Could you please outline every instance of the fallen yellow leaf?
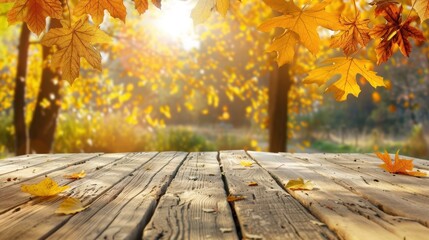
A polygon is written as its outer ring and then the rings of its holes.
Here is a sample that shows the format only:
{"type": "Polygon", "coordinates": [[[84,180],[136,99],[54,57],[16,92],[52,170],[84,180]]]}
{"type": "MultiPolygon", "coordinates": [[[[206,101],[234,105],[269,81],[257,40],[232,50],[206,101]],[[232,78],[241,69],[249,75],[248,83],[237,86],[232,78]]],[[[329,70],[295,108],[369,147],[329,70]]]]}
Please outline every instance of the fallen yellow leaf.
{"type": "Polygon", "coordinates": [[[48,177],[45,178],[45,179],[40,182],[36,184],[22,185],[21,187],[21,191],[24,192],[37,196],[53,196],[58,194],[68,189],[70,187],[68,186],[59,186],[55,181],[48,177]]]}
{"type": "Polygon", "coordinates": [[[71,179],[80,179],[86,176],[85,170],[83,170],[79,173],[73,173],[68,175],[64,175],[64,178],[71,179]]]}
{"type": "Polygon", "coordinates": [[[301,178],[299,178],[295,180],[289,180],[285,187],[288,189],[293,190],[311,190],[314,188],[314,184],[310,181],[303,182],[305,181],[301,178]]]}
{"type": "Polygon", "coordinates": [[[80,212],[84,210],[89,207],[84,207],[82,203],[79,199],[70,197],[66,199],[65,199],[56,210],[55,213],[60,214],[72,214],[80,212]]]}
{"type": "Polygon", "coordinates": [[[245,160],[241,160],[240,163],[242,166],[246,167],[250,167],[254,164],[253,163],[252,161],[245,160]]]}

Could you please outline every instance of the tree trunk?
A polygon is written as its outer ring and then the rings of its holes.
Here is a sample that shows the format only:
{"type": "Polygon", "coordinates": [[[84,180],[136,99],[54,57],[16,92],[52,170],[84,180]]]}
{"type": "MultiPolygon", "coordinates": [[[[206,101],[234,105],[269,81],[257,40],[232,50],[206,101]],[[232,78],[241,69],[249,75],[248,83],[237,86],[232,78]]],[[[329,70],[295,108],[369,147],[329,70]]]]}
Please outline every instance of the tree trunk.
{"type": "Polygon", "coordinates": [[[289,73],[290,65],[286,64],[279,68],[275,67],[270,76],[269,89],[269,152],[287,152],[287,132],[288,112],[288,108],[289,92],[292,84],[291,77],[289,73]]]}
{"type": "Polygon", "coordinates": [[[24,22],[22,25],[19,43],[18,50],[18,56],[17,71],[15,81],[14,97],[13,101],[14,115],[13,119],[15,131],[15,151],[16,155],[22,155],[27,153],[27,136],[25,120],[25,81],[27,73],[28,52],[29,46],[30,31],[24,22]]]}
{"type": "MultiPolygon", "coordinates": [[[[33,113],[33,116],[29,132],[30,138],[30,153],[49,153],[52,148],[56,127],[57,119],[59,111],[61,98],[60,93],[60,85],[61,75],[57,72],[52,71],[51,67],[45,64],[43,65],[42,77],[37,100],[36,107],[33,113]],[[42,105],[42,101],[49,101],[49,107],[43,107],[42,105]]],[[[43,62],[46,62],[51,51],[51,48],[43,47],[43,62]]],[[[57,28],[61,27],[60,21],[52,18],[50,28],[57,28]]]]}

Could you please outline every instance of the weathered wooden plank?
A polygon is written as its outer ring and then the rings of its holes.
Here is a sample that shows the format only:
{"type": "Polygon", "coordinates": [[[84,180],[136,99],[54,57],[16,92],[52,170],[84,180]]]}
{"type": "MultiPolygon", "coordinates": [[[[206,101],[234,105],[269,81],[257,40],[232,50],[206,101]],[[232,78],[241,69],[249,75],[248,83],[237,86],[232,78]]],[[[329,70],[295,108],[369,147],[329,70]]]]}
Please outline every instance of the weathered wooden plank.
{"type": "Polygon", "coordinates": [[[80,164],[92,158],[99,156],[101,154],[95,153],[82,153],[78,154],[69,155],[71,154],[61,155],[61,154],[50,156],[44,156],[40,158],[36,158],[38,163],[32,166],[0,175],[0,189],[4,187],[19,183],[32,178],[49,174],[51,172],[66,168],[72,165],[80,164]]]}
{"type": "Polygon", "coordinates": [[[400,187],[405,191],[414,194],[422,195],[428,198],[429,203],[429,187],[427,186],[428,182],[427,179],[421,178],[411,177],[406,175],[396,174],[390,174],[378,167],[381,163],[381,160],[374,161],[373,157],[363,154],[330,154],[329,157],[326,157],[326,160],[358,172],[361,174],[367,174],[373,176],[373,181],[379,181],[380,179],[400,187]]]}
{"type": "Polygon", "coordinates": [[[176,176],[168,188],[166,193],[160,200],[153,217],[143,232],[143,239],[238,239],[232,213],[226,198],[227,198],[222,179],[219,164],[217,158],[218,152],[212,152],[210,153],[191,153],[187,158],[179,170],[176,176]]]}
{"type": "Polygon", "coordinates": [[[260,165],[266,169],[281,182],[285,184],[291,179],[295,179],[300,177],[306,180],[310,180],[315,184],[316,188],[311,191],[288,191],[331,229],[335,231],[342,239],[423,239],[429,236],[429,229],[415,220],[385,213],[377,207],[361,196],[338,184],[329,177],[319,174],[308,166],[318,166],[312,163],[293,158],[302,154],[292,154],[285,156],[272,153],[266,153],[248,152],[260,165]]]}
{"type": "Polygon", "coordinates": [[[220,152],[220,158],[224,171],[228,189],[230,194],[247,196],[245,200],[234,202],[234,208],[237,215],[243,237],[251,239],[330,239],[337,238],[334,234],[324,226],[320,226],[314,223],[318,220],[313,216],[296,200],[281,187],[277,183],[269,174],[266,170],[262,169],[259,165],[255,164],[251,167],[242,167],[239,162],[243,160],[255,162],[243,151],[233,151],[231,152],[220,152]],[[259,186],[250,187],[247,183],[253,181],[257,182],[259,186]]]}
{"type": "Polygon", "coordinates": [[[10,173],[18,171],[32,167],[36,167],[36,166],[44,163],[47,161],[53,161],[69,155],[71,154],[57,154],[55,155],[29,155],[32,157],[28,157],[28,159],[23,158],[21,161],[12,160],[14,161],[9,164],[7,164],[0,166],[0,179],[6,179],[4,175],[8,173],[10,173]]]}
{"type": "MultiPolygon", "coordinates": [[[[377,206],[385,212],[392,215],[396,215],[416,220],[428,227],[429,223],[429,210],[427,206],[428,201],[427,197],[417,194],[413,194],[400,187],[383,180],[373,181],[374,177],[365,173],[359,172],[353,169],[346,168],[331,162],[327,159],[334,155],[324,154],[300,154],[296,157],[313,164],[307,166],[308,168],[332,179],[338,184],[353,191],[367,199],[373,204],[377,206]]],[[[283,154],[288,157],[293,157],[293,154],[283,154]]],[[[421,178],[427,181],[429,185],[429,178],[421,178]]]]}
{"type": "MultiPolygon", "coordinates": [[[[16,208],[6,212],[0,215],[0,224],[2,227],[0,230],[0,236],[4,236],[8,239],[35,239],[44,238],[67,222],[73,216],[67,215],[60,215],[53,213],[63,199],[60,195],[55,197],[47,198],[34,197],[31,201],[16,208]]],[[[81,199],[84,204],[88,205],[101,196],[123,179],[129,177],[137,169],[148,160],[153,157],[154,153],[147,153],[143,154],[131,154],[127,157],[126,154],[108,154],[101,156],[105,158],[109,156],[117,160],[92,172],[82,179],[74,181],[69,184],[70,188],[67,192],[68,195],[81,199]]]]}
{"type": "Polygon", "coordinates": [[[2,159],[0,159],[0,167],[4,166],[5,165],[13,164],[18,162],[23,161],[29,160],[41,157],[47,156],[47,154],[29,154],[27,155],[22,155],[9,157],[2,159]]]}
{"type": "MultiPolygon", "coordinates": [[[[125,154],[110,154],[102,155],[94,154],[100,157],[90,158],[92,157],[86,159],[88,160],[77,165],[72,165],[64,169],[59,170],[52,172],[47,175],[56,181],[61,185],[66,185],[73,181],[73,180],[66,179],[62,176],[76,172],[80,172],[81,170],[85,170],[89,177],[93,172],[97,171],[105,166],[109,166],[109,164],[114,164],[113,162],[125,156],[125,154]]],[[[17,207],[22,204],[28,203],[32,200],[27,193],[24,193],[20,191],[21,184],[33,184],[38,182],[42,180],[46,176],[39,176],[34,178],[23,181],[19,184],[11,185],[0,189],[0,214],[17,207]]]]}
{"type": "MultiPolygon", "coordinates": [[[[92,203],[89,209],[74,216],[65,224],[50,236],[48,239],[135,239],[142,234],[143,227],[147,224],[155,209],[157,200],[164,192],[175,173],[186,156],[186,153],[181,153],[168,152],[160,153],[149,161],[147,161],[129,176],[116,183],[114,187],[105,192],[102,196],[92,203]]],[[[88,197],[87,194],[82,194],[82,197],[88,197]]]]}

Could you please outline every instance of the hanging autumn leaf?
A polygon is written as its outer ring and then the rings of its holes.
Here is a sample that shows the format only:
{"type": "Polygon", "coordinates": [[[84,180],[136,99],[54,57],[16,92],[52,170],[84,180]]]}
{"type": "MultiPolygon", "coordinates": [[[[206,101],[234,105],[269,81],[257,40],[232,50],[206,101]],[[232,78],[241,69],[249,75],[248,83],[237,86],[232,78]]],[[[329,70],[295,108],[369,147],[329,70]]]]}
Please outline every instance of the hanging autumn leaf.
{"type": "Polygon", "coordinates": [[[421,22],[425,21],[425,20],[429,19],[429,1],[427,0],[413,0],[412,3],[414,7],[414,8],[419,16],[421,20],[421,22]]]}
{"type": "Polygon", "coordinates": [[[418,29],[409,25],[416,20],[416,17],[410,17],[404,22],[402,22],[402,13],[403,9],[401,5],[399,8],[396,4],[391,4],[382,10],[380,14],[384,16],[386,23],[377,25],[371,30],[370,35],[381,40],[376,48],[377,60],[377,64],[380,64],[386,61],[392,56],[394,51],[394,47],[397,45],[403,55],[408,57],[412,49],[411,43],[409,42],[408,38],[412,38],[418,41],[424,41],[425,39],[422,32],[418,29]]]}
{"type": "Polygon", "coordinates": [[[326,91],[330,91],[334,93],[337,101],[346,101],[348,94],[352,94],[357,98],[361,90],[356,80],[358,74],[365,78],[374,88],[385,85],[382,77],[377,76],[375,72],[368,70],[371,65],[371,61],[352,58],[343,58],[339,57],[326,60],[325,63],[329,63],[330,65],[316,69],[310,72],[308,76],[304,79],[304,83],[316,83],[320,85],[324,84],[334,76],[340,74],[341,78],[328,87],[326,91]]]}
{"type": "Polygon", "coordinates": [[[348,56],[354,53],[358,50],[358,46],[364,47],[370,42],[371,38],[369,34],[370,30],[368,27],[369,19],[359,20],[359,15],[358,13],[354,19],[349,19],[345,17],[341,17],[340,21],[346,28],[342,30],[336,35],[331,39],[331,48],[339,48],[343,49],[343,52],[348,56]]]}
{"type": "Polygon", "coordinates": [[[60,0],[16,0],[12,8],[8,13],[8,20],[9,24],[13,24],[19,22],[23,22],[27,23],[29,30],[38,35],[44,31],[46,26],[46,18],[49,17],[58,19],[62,19],[62,8],[60,0]]]}
{"type": "Polygon", "coordinates": [[[21,186],[21,191],[24,192],[37,196],[53,196],[58,194],[68,189],[70,187],[68,186],[59,186],[55,181],[48,177],[45,178],[45,179],[40,182],[36,184],[24,185],[21,186]]]}
{"type": "Polygon", "coordinates": [[[124,23],[126,16],[126,9],[123,3],[123,0],[80,0],[74,9],[74,14],[77,16],[81,16],[87,14],[91,15],[93,20],[96,25],[100,25],[103,21],[104,15],[104,11],[107,10],[112,17],[121,19],[124,23]]]}
{"type": "Polygon", "coordinates": [[[227,197],[227,200],[228,202],[232,202],[244,200],[247,198],[245,196],[237,195],[230,195],[227,197]]]}
{"type": "MultiPolygon", "coordinates": [[[[147,10],[148,10],[149,5],[148,0],[134,0],[135,6],[135,7],[140,14],[142,14],[147,10]]],[[[156,7],[161,8],[161,0],[153,0],[151,1],[156,7]]]]}
{"type": "Polygon", "coordinates": [[[64,200],[56,210],[55,213],[60,214],[74,214],[82,211],[89,207],[88,206],[84,207],[81,201],[78,199],[70,197],[68,197],[68,198],[64,200]]]}
{"type": "Polygon", "coordinates": [[[314,188],[314,184],[310,181],[306,181],[306,182],[301,178],[299,178],[295,180],[289,180],[287,184],[284,186],[288,189],[293,190],[311,190],[314,188]]]}
{"type": "Polygon", "coordinates": [[[292,62],[294,58],[295,54],[295,47],[299,40],[299,38],[297,34],[291,31],[285,31],[282,35],[275,39],[272,44],[268,47],[267,52],[277,51],[277,62],[279,66],[292,62]]]}
{"type": "Polygon", "coordinates": [[[84,170],[80,171],[82,172],[78,172],[63,176],[65,177],[63,178],[72,179],[80,179],[86,176],[86,174],[84,170]]]}
{"type": "Polygon", "coordinates": [[[245,160],[241,160],[240,162],[240,166],[241,165],[244,167],[250,167],[254,164],[253,163],[252,161],[245,160]]]}
{"type": "Polygon", "coordinates": [[[333,30],[337,30],[343,28],[343,27],[339,21],[339,16],[335,14],[326,12],[325,9],[329,2],[316,3],[315,5],[311,6],[306,5],[301,9],[292,2],[294,1],[272,0],[264,0],[265,3],[275,10],[280,12],[284,15],[269,19],[260,25],[259,28],[262,31],[269,31],[277,27],[286,29],[295,33],[299,36],[300,42],[313,54],[317,54],[319,50],[319,45],[320,39],[316,29],[320,26],[333,30]]]}
{"type": "Polygon", "coordinates": [[[67,26],[67,23],[62,22],[63,26],[62,28],[58,28],[52,29],[46,34],[42,40],[42,44],[46,46],[51,46],[56,45],[58,49],[54,54],[52,58],[52,67],[60,67],[62,70],[62,78],[72,83],[75,79],[79,77],[80,63],[80,59],[81,57],[85,58],[92,67],[101,71],[101,56],[98,50],[94,48],[91,44],[98,43],[108,42],[110,39],[104,32],[89,23],[86,18],[82,18],[71,26],[67,26]]]}
{"type": "Polygon", "coordinates": [[[423,172],[417,171],[412,171],[414,166],[412,160],[402,159],[399,158],[399,150],[398,150],[395,155],[395,161],[393,162],[388,152],[386,150],[384,154],[377,152],[376,151],[376,155],[385,163],[380,165],[379,166],[388,172],[391,173],[401,174],[415,176],[426,176],[427,174],[423,172]]]}
{"type": "Polygon", "coordinates": [[[225,16],[230,6],[230,0],[199,0],[194,8],[191,13],[191,18],[193,19],[194,25],[197,25],[204,22],[205,21],[210,17],[212,11],[216,9],[216,11],[220,13],[223,16],[225,16]]]}

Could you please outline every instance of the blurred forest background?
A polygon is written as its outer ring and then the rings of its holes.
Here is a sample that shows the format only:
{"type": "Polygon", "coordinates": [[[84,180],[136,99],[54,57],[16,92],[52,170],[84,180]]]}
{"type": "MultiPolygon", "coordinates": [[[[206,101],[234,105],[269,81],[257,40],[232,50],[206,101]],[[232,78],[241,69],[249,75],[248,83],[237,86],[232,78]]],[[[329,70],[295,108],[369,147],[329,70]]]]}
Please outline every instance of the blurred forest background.
{"type": "MultiPolygon", "coordinates": [[[[35,34],[30,36],[25,95],[25,121],[30,134],[40,129],[54,130],[53,140],[46,143],[52,152],[111,152],[179,150],[184,151],[202,151],[231,149],[268,150],[269,94],[270,73],[274,69],[273,54],[266,53],[272,35],[260,32],[256,28],[265,19],[273,15],[272,10],[261,1],[251,1],[241,4],[239,12],[234,5],[225,19],[215,13],[204,25],[194,26],[189,16],[195,1],[163,1],[162,11],[153,7],[141,17],[129,10],[126,24],[111,18],[103,23],[102,28],[112,36],[112,43],[101,45],[103,71],[94,71],[85,66],[81,71],[81,77],[72,84],[54,78],[48,79],[54,85],[44,84],[42,80],[47,58],[42,55],[44,50],[35,34]]],[[[318,62],[306,51],[299,48],[297,61],[289,67],[290,83],[287,87],[287,151],[294,152],[369,152],[386,150],[393,152],[400,148],[402,154],[429,159],[429,44],[415,45],[409,59],[397,54],[386,63],[375,70],[386,79],[387,88],[372,89],[362,78],[360,82],[362,92],[358,99],[351,96],[344,102],[336,102],[332,95],[324,93],[324,89],[313,85],[303,85],[301,80],[308,70],[313,68],[318,62]]],[[[17,71],[19,42],[24,28],[20,25],[8,26],[6,15],[9,5],[1,4],[0,15],[0,154],[3,157],[15,154],[15,129],[13,123],[13,102],[17,71]]],[[[425,36],[429,37],[427,22],[423,26],[425,36]]],[[[335,52],[326,50],[323,54],[335,56],[335,52]]],[[[375,53],[367,53],[374,59],[375,53]]]]}

